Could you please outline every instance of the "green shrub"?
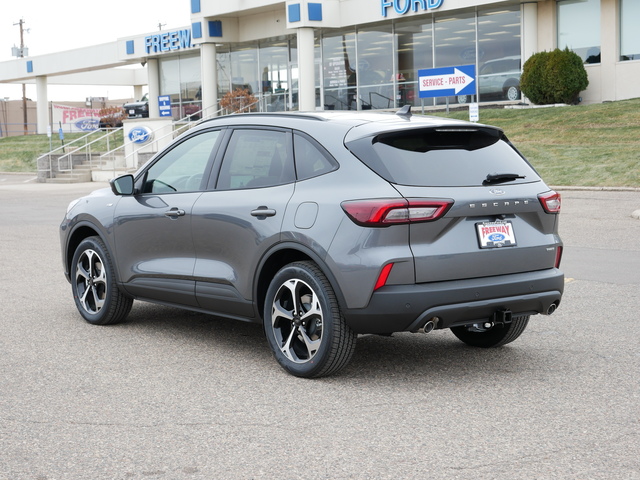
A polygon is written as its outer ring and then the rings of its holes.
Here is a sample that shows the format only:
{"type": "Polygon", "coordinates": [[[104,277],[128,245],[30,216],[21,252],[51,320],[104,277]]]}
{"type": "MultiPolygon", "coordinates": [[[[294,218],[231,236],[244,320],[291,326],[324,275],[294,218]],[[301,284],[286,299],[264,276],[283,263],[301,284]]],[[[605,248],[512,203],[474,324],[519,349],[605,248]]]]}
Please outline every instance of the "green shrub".
{"type": "Polygon", "coordinates": [[[566,48],[564,50],[556,49],[551,52],[540,52],[531,56],[524,64],[520,84],[522,92],[535,104],[576,103],[579,93],[587,88],[589,81],[582,60],[577,54],[566,48]]]}

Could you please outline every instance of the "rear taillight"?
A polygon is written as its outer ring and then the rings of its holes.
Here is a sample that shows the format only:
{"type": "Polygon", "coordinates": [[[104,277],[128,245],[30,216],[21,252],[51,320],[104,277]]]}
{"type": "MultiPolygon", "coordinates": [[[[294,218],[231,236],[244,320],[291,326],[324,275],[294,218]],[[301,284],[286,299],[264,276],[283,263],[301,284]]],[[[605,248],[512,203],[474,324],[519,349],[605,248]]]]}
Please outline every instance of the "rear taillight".
{"type": "Polygon", "coordinates": [[[546,193],[537,195],[545,211],[549,213],[555,214],[560,212],[561,208],[561,196],[559,192],[551,191],[546,193]]]}
{"type": "Polygon", "coordinates": [[[443,217],[453,204],[453,200],[382,199],[345,201],[341,205],[346,214],[358,225],[373,227],[383,227],[392,225],[433,221],[443,217]]]}

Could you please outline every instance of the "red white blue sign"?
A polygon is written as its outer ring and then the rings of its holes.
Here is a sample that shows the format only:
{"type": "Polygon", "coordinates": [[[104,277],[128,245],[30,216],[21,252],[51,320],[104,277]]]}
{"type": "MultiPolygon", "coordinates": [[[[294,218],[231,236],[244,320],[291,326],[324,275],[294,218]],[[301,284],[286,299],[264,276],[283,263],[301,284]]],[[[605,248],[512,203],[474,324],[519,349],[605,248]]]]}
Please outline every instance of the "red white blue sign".
{"type": "Polygon", "coordinates": [[[442,97],[464,95],[472,95],[476,94],[476,80],[475,65],[466,65],[462,66],[445,67],[430,69],[422,69],[418,71],[419,89],[419,97],[423,98],[442,97]]]}

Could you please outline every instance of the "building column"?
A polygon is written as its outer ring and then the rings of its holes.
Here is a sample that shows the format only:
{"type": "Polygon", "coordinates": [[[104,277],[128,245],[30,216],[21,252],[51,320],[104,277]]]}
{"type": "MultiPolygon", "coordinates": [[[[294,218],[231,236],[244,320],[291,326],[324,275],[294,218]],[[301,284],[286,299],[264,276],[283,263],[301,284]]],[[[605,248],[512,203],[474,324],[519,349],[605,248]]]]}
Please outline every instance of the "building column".
{"type": "Polygon", "coordinates": [[[149,118],[160,118],[158,99],[160,94],[159,75],[159,64],[157,59],[150,59],[147,60],[147,69],[149,92],[148,91],[149,107],[149,118]]]}
{"type": "Polygon", "coordinates": [[[139,101],[142,98],[143,94],[143,86],[141,85],[134,85],[134,99],[135,101],[139,101]]]}
{"type": "Polygon", "coordinates": [[[216,45],[213,43],[204,43],[200,45],[201,69],[201,84],[202,118],[218,114],[218,97],[217,60],[216,56],[217,54],[216,45]]]}
{"type": "Polygon", "coordinates": [[[538,3],[524,3],[522,6],[522,66],[530,56],[538,52],[538,3]]]}
{"type": "Polygon", "coordinates": [[[37,134],[46,134],[49,123],[48,95],[47,86],[47,76],[36,76],[35,81],[36,79],[37,113],[37,134]]]}
{"type": "Polygon", "coordinates": [[[298,64],[299,74],[298,88],[299,108],[300,111],[314,111],[316,108],[315,94],[314,61],[314,28],[304,27],[297,29],[298,64]]]}

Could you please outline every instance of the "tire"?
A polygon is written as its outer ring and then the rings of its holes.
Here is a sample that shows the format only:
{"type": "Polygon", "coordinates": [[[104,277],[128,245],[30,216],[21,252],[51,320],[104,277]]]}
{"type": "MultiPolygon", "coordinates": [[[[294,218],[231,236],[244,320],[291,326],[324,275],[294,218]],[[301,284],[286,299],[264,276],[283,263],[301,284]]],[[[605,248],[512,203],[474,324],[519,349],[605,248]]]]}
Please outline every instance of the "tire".
{"type": "Polygon", "coordinates": [[[132,306],[133,300],[121,293],[115,282],[115,273],[110,256],[102,240],[98,237],[88,237],[79,244],[72,259],[71,270],[72,291],[77,308],[84,319],[89,323],[96,325],[114,324],[120,322],[126,318],[132,306]]]}
{"type": "Polygon", "coordinates": [[[275,358],[284,370],[293,375],[306,378],[316,378],[333,374],[345,367],[351,358],[355,349],[357,335],[347,326],[332,288],[326,277],[314,263],[305,261],[292,263],[282,268],[273,278],[267,291],[264,310],[264,327],[267,340],[275,358]]]}
{"type": "Polygon", "coordinates": [[[495,325],[487,329],[480,324],[472,326],[452,327],[451,330],[456,337],[466,344],[471,346],[485,348],[500,347],[516,340],[524,331],[528,323],[530,316],[525,316],[513,317],[512,322],[508,324],[500,325],[495,325]]]}
{"type": "Polygon", "coordinates": [[[520,91],[518,87],[514,85],[506,87],[505,92],[505,96],[507,100],[514,101],[520,99],[520,91]]]}

